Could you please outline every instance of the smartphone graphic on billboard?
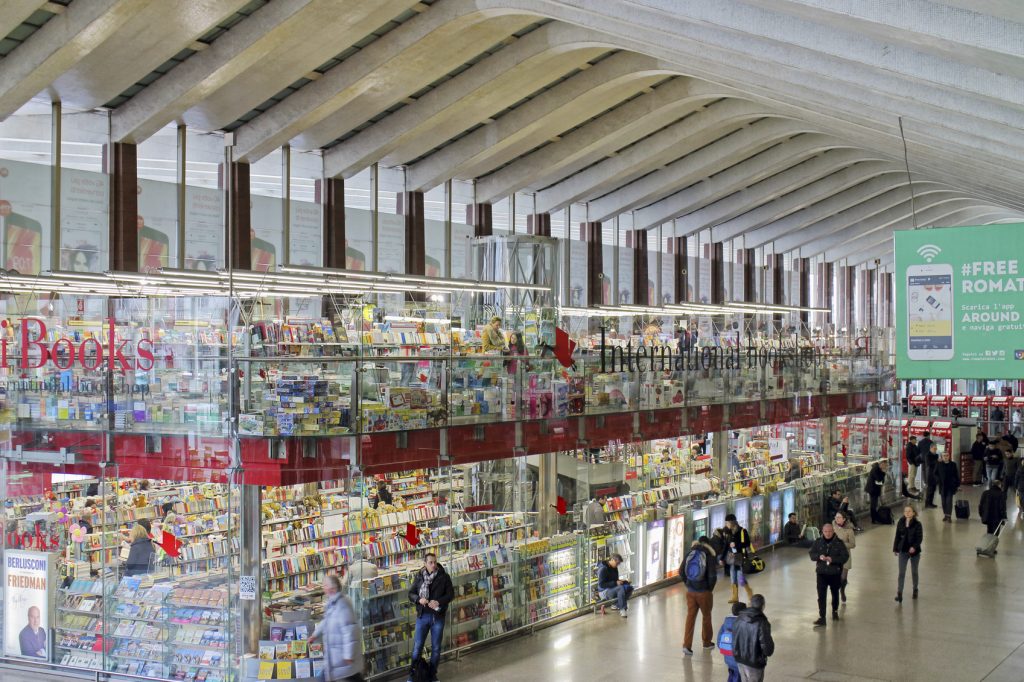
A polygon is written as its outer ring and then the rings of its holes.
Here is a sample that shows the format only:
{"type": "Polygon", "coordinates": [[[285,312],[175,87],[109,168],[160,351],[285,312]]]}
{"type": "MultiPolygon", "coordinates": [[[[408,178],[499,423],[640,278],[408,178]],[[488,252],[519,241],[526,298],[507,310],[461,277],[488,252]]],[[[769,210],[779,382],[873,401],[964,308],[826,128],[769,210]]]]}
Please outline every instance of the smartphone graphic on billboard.
{"type": "Polygon", "coordinates": [[[912,360],[951,360],[954,354],[953,321],[953,275],[952,266],[948,264],[910,265],[907,270],[908,357],[912,360]]]}
{"type": "Polygon", "coordinates": [[[19,213],[13,212],[3,218],[4,229],[3,256],[4,268],[8,270],[14,270],[22,274],[31,275],[39,274],[41,270],[41,259],[42,227],[39,222],[19,213]]]}
{"type": "Polygon", "coordinates": [[[169,237],[156,229],[142,224],[141,217],[138,229],[139,265],[140,272],[155,272],[161,268],[168,267],[169,249],[169,237]]]}

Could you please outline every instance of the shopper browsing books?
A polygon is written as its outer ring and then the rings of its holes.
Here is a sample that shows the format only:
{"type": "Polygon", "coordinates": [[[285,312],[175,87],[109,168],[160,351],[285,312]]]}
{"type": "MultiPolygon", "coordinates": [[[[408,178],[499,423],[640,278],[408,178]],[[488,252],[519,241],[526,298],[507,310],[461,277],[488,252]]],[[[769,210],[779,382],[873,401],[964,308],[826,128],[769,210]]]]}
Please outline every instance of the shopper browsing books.
{"type": "Polygon", "coordinates": [[[124,567],[124,576],[132,576],[149,573],[152,568],[152,562],[155,551],[149,533],[143,524],[137,522],[132,528],[129,538],[129,552],[124,567]]]}
{"type": "Polygon", "coordinates": [[[502,319],[496,315],[484,329],[482,335],[482,351],[486,353],[490,351],[503,351],[507,348],[507,344],[505,336],[501,329],[502,319]]]}
{"type": "Polygon", "coordinates": [[[620,579],[618,568],[622,561],[621,555],[615,553],[607,560],[601,562],[598,571],[598,584],[599,596],[603,599],[616,599],[616,604],[613,608],[619,610],[621,617],[626,618],[628,613],[628,600],[633,591],[633,587],[628,580],[620,579]]]}
{"type": "Polygon", "coordinates": [[[428,631],[431,637],[431,652],[429,666],[432,679],[436,678],[441,652],[446,610],[454,597],[454,589],[450,578],[445,570],[438,562],[435,554],[429,552],[425,557],[424,567],[417,573],[409,592],[409,599],[415,606],[417,614],[412,655],[413,662],[421,657],[428,631]]]}
{"type": "Polygon", "coordinates": [[[316,627],[310,638],[310,643],[322,640],[324,656],[324,682],[335,682],[344,681],[361,682],[363,669],[363,651],[360,625],[350,601],[342,593],[341,581],[334,575],[328,575],[324,578],[323,589],[327,599],[324,618],[316,627]]]}

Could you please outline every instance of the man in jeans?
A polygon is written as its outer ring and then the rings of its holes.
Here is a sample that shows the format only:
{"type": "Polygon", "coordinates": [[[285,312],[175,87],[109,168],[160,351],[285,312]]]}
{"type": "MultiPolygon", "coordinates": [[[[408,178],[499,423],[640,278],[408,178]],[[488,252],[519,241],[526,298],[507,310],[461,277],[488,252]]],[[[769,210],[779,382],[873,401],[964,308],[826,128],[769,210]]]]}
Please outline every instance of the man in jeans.
{"type": "Polygon", "coordinates": [[[619,610],[622,618],[626,618],[628,614],[628,600],[633,591],[633,587],[628,581],[619,578],[618,567],[622,561],[621,555],[615,553],[607,560],[601,562],[598,572],[598,584],[599,596],[603,599],[616,599],[616,605],[612,608],[619,610]]]}
{"type": "Polygon", "coordinates": [[[712,638],[714,634],[712,621],[713,593],[717,579],[717,569],[718,561],[707,537],[702,535],[699,540],[693,543],[690,552],[686,555],[679,570],[687,589],[686,599],[687,607],[683,645],[683,655],[693,656],[692,644],[698,610],[702,615],[702,643],[704,649],[712,649],[716,646],[712,638]]]}
{"type": "Polygon", "coordinates": [[[762,594],[755,594],[751,599],[749,608],[739,613],[733,626],[733,655],[738,665],[741,679],[745,682],[762,682],[765,678],[765,669],[768,659],[774,652],[774,643],[771,633],[771,625],[764,614],[765,600],[762,594]]]}
{"type": "Polygon", "coordinates": [[[446,609],[454,597],[454,589],[450,578],[433,553],[428,553],[425,557],[425,566],[417,573],[409,592],[409,599],[415,606],[417,615],[412,656],[413,661],[421,657],[428,630],[431,636],[431,652],[429,664],[432,679],[436,679],[441,651],[446,609]]]}

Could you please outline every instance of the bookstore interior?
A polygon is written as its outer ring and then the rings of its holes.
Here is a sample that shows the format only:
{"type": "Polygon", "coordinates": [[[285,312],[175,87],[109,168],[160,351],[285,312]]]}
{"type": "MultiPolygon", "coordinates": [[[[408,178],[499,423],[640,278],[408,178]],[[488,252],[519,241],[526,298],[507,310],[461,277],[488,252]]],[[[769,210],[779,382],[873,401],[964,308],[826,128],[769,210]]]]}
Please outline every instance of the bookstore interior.
{"type": "Polygon", "coordinates": [[[782,311],[693,305],[679,309],[620,306],[588,311],[557,308],[535,287],[425,278],[352,280],[313,268],[252,282],[214,274],[81,278],[33,277],[35,295],[7,295],[0,333],[0,425],[4,454],[0,488],[4,501],[3,649],[6,658],[70,668],[201,682],[314,678],[323,666],[323,651],[308,639],[322,612],[324,575],[340,574],[361,620],[368,675],[375,676],[409,665],[414,615],[407,588],[426,551],[436,552],[456,586],[444,638],[446,652],[585,612],[595,600],[596,563],[615,551],[625,558],[623,570],[641,590],[673,580],[688,543],[736,514],[759,548],[777,543],[789,512],[816,524],[825,490],[841,489],[858,501],[866,468],[881,457],[896,457],[910,424],[888,417],[885,343],[799,333],[782,311]],[[601,497],[604,518],[584,524],[583,507],[601,497]],[[410,288],[423,300],[406,301],[410,288]]]}

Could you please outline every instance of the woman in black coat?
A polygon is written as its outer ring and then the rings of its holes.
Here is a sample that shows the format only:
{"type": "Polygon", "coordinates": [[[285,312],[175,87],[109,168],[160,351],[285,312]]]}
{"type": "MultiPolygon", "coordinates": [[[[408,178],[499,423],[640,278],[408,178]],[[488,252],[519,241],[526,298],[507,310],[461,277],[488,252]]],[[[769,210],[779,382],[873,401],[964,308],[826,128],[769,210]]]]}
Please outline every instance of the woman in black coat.
{"type": "Polygon", "coordinates": [[[921,551],[921,546],[923,539],[923,527],[918,519],[916,510],[910,505],[906,505],[903,512],[903,516],[897,524],[893,546],[893,551],[899,562],[898,589],[895,601],[902,602],[902,598],[907,562],[911,564],[913,583],[913,598],[917,600],[919,581],[918,567],[921,551]]]}
{"type": "Polygon", "coordinates": [[[983,493],[979,502],[979,514],[982,521],[986,526],[988,534],[994,534],[1000,522],[1007,518],[1006,508],[1007,502],[1005,493],[1002,488],[1002,481],[996,480],[991,482],[991,487],[983,493]]]}
{"type": "Polygon", "coordinates": [[[137,523],[132,529],[129,539],[130,543],[129,553],[124,566],[124,576],[132,576],[149,573],[152,568],[152,561],[155,551],[152,541],[144,526],[137,523]]]}

